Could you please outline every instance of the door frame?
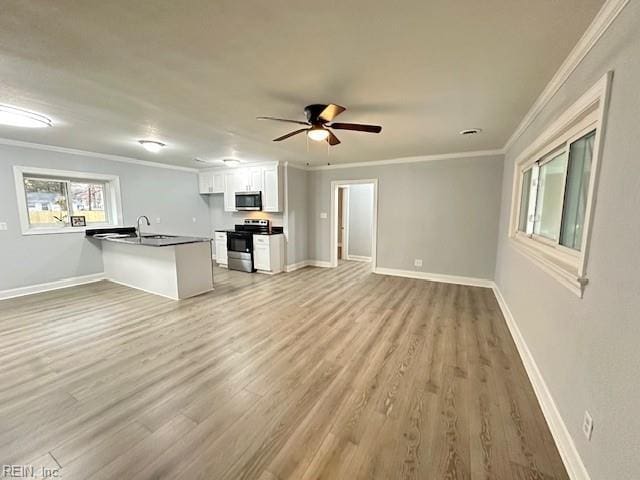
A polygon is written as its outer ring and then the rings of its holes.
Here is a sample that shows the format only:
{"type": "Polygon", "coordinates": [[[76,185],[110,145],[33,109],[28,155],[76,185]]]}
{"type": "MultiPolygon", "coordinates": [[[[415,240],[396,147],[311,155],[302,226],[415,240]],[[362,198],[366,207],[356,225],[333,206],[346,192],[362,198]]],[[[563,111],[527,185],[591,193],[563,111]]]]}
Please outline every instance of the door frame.
{"type": "Polygon", "coordinates": [[[338,187],[345,186],[363,184],[373,184],[373,213],[371,239],[372,237],[371,250],[371,270],[375,271],[377,264],[377,238],[378,216],[378,178],[371,179],[339,180],[331,181],[331,202],[330,249],[330,267],[338,267],[337,249],[338,237],[338,214],[337,210],[338,200],[338,187]]]}

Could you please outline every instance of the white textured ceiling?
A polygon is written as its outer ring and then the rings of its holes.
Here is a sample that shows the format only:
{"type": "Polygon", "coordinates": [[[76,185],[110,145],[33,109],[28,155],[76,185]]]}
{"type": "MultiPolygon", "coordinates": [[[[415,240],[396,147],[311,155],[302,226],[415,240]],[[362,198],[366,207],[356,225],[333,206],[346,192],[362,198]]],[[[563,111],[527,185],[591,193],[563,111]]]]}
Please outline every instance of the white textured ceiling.
{"type": "Polygon", "coordinates": [[[0,127],[0,137],[197,167],[193,157],[212,159],[235,156],[248,161],[279,159],[316,165],[501,148],[602,5],[603,0],[409,0],[396,2],[376,0],[309,1],[177,0],[134,1],[110,0],[3,0],[0,6],[0,102],[44,113],[53,119],[56,127],[36,130],[0,127]],[[338,121],[383,124],[382,135],[336,131],[343,143],[328,152],[322,143],[308,146],[303,134],[276,145],[270,140],[297,127],[255,120],[258,115],[304,119],[303,108],[306,104],[335,102],[348,108],[338,121]],[[147,153],[136,143],[139,138],[157,138],[169,146],[159,155],[147,153]],[[485,132],[473,137],[461,137],[459,130],[479,126],[485,132]]]}

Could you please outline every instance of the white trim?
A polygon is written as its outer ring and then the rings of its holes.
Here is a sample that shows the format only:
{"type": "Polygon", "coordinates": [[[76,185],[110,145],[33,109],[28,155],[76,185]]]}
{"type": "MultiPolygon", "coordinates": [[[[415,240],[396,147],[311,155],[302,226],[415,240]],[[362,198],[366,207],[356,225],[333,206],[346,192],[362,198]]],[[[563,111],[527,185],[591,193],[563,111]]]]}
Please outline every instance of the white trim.
{"type": "Polygon", "coordinates": [[[285,265],[284,271],[288,273],[307,267],[312,266],[310,267],[328,268],[332,267],[330,262],[315,260],[311,260],[309,259],[298,262],[294,264],[285,265]]]}
{"type": "Polygon", "coordinates": [[[591,480],[568,430],[530,350],[498,286],[494,285],[493,290],[498,303],[522,361],[552,435],[569,476],[573,480],[591,480]]]}
{"type": "Polygon", "coordinates": [[[378,267],[372,271],[377,274],[394,276],[418,279],[426,280],[436,282],[455,284],[480,287],[491,288],[495,285],[493,281],[488,279],[452,275],[435,273],[388,268],[378,267]]]}
{"type": "Polygon", "coordinates": [[[321,268],[331,268],[332,266],[330,262],[317,260],[308,260],[306,265],[321,268]]]}
{"type": "Polygon", "coordinates": [[[453,159],[471,158],[504,155],[504,149],[498,149],[496,150],[488,150],[440,154],[406,157],[391,159],[379,160],[360,162],[334,164],[330,165],[313,166],[306,168],[311,171],[365,167],[411,163],[417,163],[453,159]]]}
{"type": "Polygon", "coordinates": [[[117,175],[95,173],[32,167],[15,165],[13,169],[18,211],[22,235],[35,235],[69,233],[83,233],[88,228],[103,226],[114,226],[123,224],[123,216],[122,201],[119,178],[117,175]],[[87,227],[32,227],[29,223],[29,217],[24,186],[24,175],[40,175],[68,179],[86,179],[104,181],[106,185],[105,200],[106,205],[112,207],[107,209],[108,222],[104,224],[93,224],[87,227]]]}
{"type": "Polygon", "coordinates": [[[114,161],[125,163],[135,164],[150,167],[160,168],[184,171],[193,173],[197,173],[199,169],[181,166],[150,161],[110,154],[106,154],[64,147],[15,140],[4,138],[0,138],[0,145],[33,149],[73,155],[77,155],[114,161]]]}
{"type": "Polygon", "coordinates": [[[366,262],[371,262],[372,260],[373,259],[369,256],[351,255],[349,255],[347,259],[347,260],[351,261],[366,262]]]}
{"type": "Polygon", "coordinates": [[[98,273],[75,277],[71,277],[51,282],[40,284],[21,287],[0,291],[0,300],[3,300],[28,295],[50,291],[91,283],[97,282],[105,279],[104,273],[98,273]]]}
{"type": "Polygon", "coordinates": [[[298,262],[294,264],[291,264],[285,265],[285,272],[289,273],[305,267],[309,266],[309,261],[307,260],[303,260],[305,261],[298,262]]]}
{"type": "Polygon", "coordinates": [[[287,161],[286,163],[285,161],[285,165],[289,166],[293,168],[305,171],[308,171],[310,168],[306,165],[302,165],[287,161]]]}
{"type": "Polygon", "coordinates": [[[534,103],[506,143],[502,150],[505,152],[512,148],[514,144],[533,122],[548,103],[552,99],[569,77],[606,31],[630,0],[606,0],[604,4],[588,28],[534,103]]]}
{"type": "Polygon", "coordinates": [[[371,251],[372,264],[371,269],[375,270],[377,262],[377,234],[378,212],[378,178],[372,179],[340,180],[331,182],[330,231],[330,260],[329,265],[334,268],[338,266],[337,249],[337,224],[338,220],[337,215],[338,193],[338,188],[345,185],[368,184],[373,184],[374,189],[373,196],[373,217],[371,251]]]}

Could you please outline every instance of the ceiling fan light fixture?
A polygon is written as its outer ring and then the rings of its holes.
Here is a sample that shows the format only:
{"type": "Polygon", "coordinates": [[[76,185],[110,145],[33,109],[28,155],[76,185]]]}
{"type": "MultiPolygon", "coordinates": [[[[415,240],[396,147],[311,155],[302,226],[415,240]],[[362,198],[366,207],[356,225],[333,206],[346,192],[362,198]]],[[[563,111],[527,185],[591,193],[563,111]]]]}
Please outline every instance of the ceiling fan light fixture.
{"type": "Polygon", "coordinates": [[[142,146],[144,148],[148,151],[152,153],[158,153],[162,148],[166,146],[164,143],[158,141],[148,140],[139,140],[139,142],[142,146]]]}
{"type": "Polygon", "coordinates": [[[0,105],[0,124],[10,126],[28,128],[36,128],[51,127],[52,123],[50,119],[42,115],[37,113],[6,105],[0,105]]]}
{"type": "Polygon", "coordinates": [[[313,127],[307,131],[307,135],[311,140],[319,142],[324,141],[329,137],[329,132],[324,128],[320,126],[317,127],[313,127]]]}

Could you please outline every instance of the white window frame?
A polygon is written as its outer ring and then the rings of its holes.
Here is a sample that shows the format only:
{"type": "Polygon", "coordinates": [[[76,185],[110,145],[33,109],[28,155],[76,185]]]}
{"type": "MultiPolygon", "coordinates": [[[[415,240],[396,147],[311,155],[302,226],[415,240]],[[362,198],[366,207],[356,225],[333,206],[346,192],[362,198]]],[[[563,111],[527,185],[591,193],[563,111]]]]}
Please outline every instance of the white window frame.
{"type": "Polygon", "coordinates": [[[20,166],[13,166],[18,210],[22,233],[24,235],[58,234],[65,233],[84,233],[87,228],[121,225],[123,221],[119,176],[113,175],[82,172],[20,166]],[[28,209],[24,184],[24,178],[32,175],[49,178],[53,180],[60,180],[97,181],[105,184],[105,207],[108,221],[104,223],[94,223],[86,227],[57,226],[53,227],[44,226],[38,227],[30,225],[28,209]]]}
{"type": "MultiPolygon", "coordinates": [[[[512,244],[521,252],[575,294],[582,298],[588,281],[587,268],[593,210],[595,205],[600,161],[602,150],[612,73],[608,72],[577,101],[558,118],[516,159],[514,171],[509,234],[512,244]],[[579,251],[566,247],[555,241],[533,234],[532,218],[528,217],[526,233],[519,231],[520,213],[523,173],[532,167],[532,177],[536,178],[536,170],[543,163],[551,159],[554,153],[563,148],[568,156],[570,144],[595,129],[595,134],[581,246],[579,251]]],[[[532,189],[538,187],[536,181],[532,189]]]]}

